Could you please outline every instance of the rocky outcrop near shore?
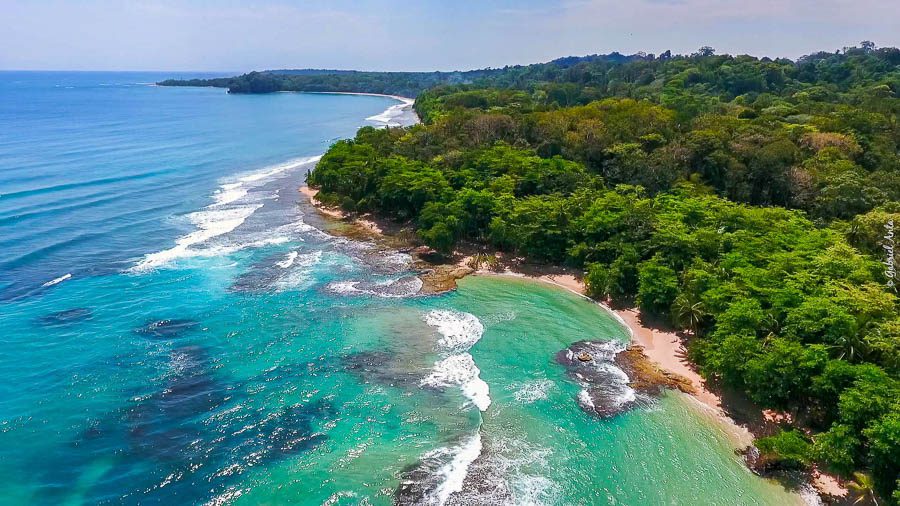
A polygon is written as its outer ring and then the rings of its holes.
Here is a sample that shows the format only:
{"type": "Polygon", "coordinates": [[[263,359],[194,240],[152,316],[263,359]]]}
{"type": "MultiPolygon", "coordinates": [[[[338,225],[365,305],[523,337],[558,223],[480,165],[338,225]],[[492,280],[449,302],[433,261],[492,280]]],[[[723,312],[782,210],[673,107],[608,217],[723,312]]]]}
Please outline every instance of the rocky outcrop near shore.
{"type": "Polygon", "coordinates": [[[449,265],[436,265],[422,271],[418,276],[422,281],[422,287],[419,294],[434,294],[441,293],[455,289],[457,280],[475,272],[472,268],[463,266],[449,265]]]}
{"type": "Polygon", "coordinates": [[[661,369],[648,359],[640,346],[629,345],[616,341],[578,341],[556,354],[556,362],[564,366],[569,376],[583,387],[576,398],[582,410],[598,417],[608,418],[649,403],[666,389],[673,389],[694,394],[694,388],[689,379],[661,369]]]}

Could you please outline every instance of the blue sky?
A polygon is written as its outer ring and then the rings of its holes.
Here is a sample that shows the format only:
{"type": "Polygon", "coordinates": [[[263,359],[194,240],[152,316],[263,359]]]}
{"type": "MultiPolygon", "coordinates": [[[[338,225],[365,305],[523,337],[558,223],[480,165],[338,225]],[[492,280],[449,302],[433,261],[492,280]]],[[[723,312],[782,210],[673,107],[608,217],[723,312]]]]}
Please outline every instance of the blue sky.
{"type": "Polygon", "coordinates": [[[749,1],[699,0],[575,0],[396,1],[380,0],[344,1],[259,0],[246,2],[229,0],[0,0],[0,69],[147,70],[209,70],[238,71],[273,68],[344,68],[386,70],[453,70],[545,61],[561,56],[612,52],[690,52],[709,44],[722,53],[796,57],[817,50],[834,50],[869,39],[881,46],[900,46],[900,5],[897,0],[771,0],[749,1]]]}

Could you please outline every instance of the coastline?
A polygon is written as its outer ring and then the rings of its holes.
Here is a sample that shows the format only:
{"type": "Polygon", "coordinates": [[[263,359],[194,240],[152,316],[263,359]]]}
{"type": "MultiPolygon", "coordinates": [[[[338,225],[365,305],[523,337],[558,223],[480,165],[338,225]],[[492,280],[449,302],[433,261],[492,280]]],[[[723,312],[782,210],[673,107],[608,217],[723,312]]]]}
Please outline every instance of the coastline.
{"type": "MultiPolygon", "coordinates": [[[[722,395],[707,389],[704,380],[689,361],[681,339],[676,333],[648,326],[641,321],[641,314],[638,308],[615,309],[604,303],[591,298],[585,294],[586,286],[583,281],[572,274],[528,274],[508,269],[501,272],[483,270],[475,271],[470,275],[512,277],[554,285],[597,304],[624,327],[631,337],[631,344],[638,346],[649,361],[664,371],[689,380],[695,391],[675,391],[691,401],[706,418],[724,433],[736,451],[753,446],[755,435],[748,425],[737,422],[725,409],[722,395]]],[[[824,472],[816,466],[809,471],[808,484],[815,497],[797,491],[803,504],[823,504],[823,497],[829,498],[830,503],[848,498],[848,491],[834,475],[824,472]]],[[[774,414],[765,411],[761,415],[768,421],[774,414]]],[[[459,264],[466,263],[470,257],[464,257],[459,264]]]]}
{"type": "MultiPolygon", "coordinates": [[[[470,256],[464,256],[452,266],[435,266],[451,278],[446,289],[453,289],[456,280],[468,275],[489,276],[505,276],[528,279],[553,285],[582,297],[600,306],[626,329],[631,337],[631,343],[640,347],[649,360],[662,370],[688,379],[695,391],[684,395],[695,400],[697,405],[711,415],[729,437],[736,448],[745,448],[753,443],[753,433],[746,427],[739,424],[724,411],[720,395],[707,388],[705,382],[688,361],[681,339],[673,332],[653,328],[642,323],[640,312],[637,308],[615,309],[586,295],[584,282],[573,274],[565,273],[526,273],[507,268],[498,272],[483,269],[475,270],[467,267],[470,256]]],[[[325,207],[315,200],[318,191],[304,184],[298,191],[307,197],[316,210],[328,218],[341,221],[357,229],[350,235],[363,235],[375,241],[385,238],[384,227],[377,222],[366,217],[353,217],[338,209],[325,207]]]]}
{"type": "MultiPolygon", "coordinates": [[[[602,308],[626,329],[631,338],[631,344],[640,346],[648,359],[663,370],[689,379],[696,392],[687,395],[694,398],[700,406],[708,410],[726,426],[733,442],[741,448],[752,444],[753,436],[750,430],[734,421],[723,409],[721,396],[706,388],[705,381],[691,366],[680,338],[674,333],[650,327],[641,322],[640,310],[636,308],[615,309],[604,303],[591,298],[585,294],[586,288],[584,282],[572,274],[529,274],[510,269],[499,272],[481,270],[475,271],[471,275],[488,276],[505,276],[523,278],[556,286],[586,299],[602,308]]],[[[457,265],[465,265],[469,258],[465,256],[457,265]]]]}
{"type": "Polygon", "coordinates": [[[422,122],[414,108],[415,99],[398,95],[360,92],[289,92],[292,93],[306,93],[310,94],[343,95],[371,96],[387,98],[400,102],[389,107],[381,113],[365,118],[368,121],[379,123],[384,127],[408,127],[422,122]]]}
{"type": "Polygon", "coordinates": [[[408,105],[412,105],[415,101],[414,98],[397,95],[362,92],[350,92],[328,91],[324,92],[308,91],[299,91],[295,92],[291,91],[286,91],[289,93],[323,94],[346,95],[376,96],[390,98],[398,100],[408,105]]]}
{"type": "MultiPolygon", "coordinates": [[[[638,347],[649,363],[655,366],[661,371],[687,380],[692,390],[675,391],[675,395],[680,395],[694,405],[697,413],[704,417],[725,436],[736,453],[753,445],[755,434],[750,424],[739,423],[727,412],[722,395],[711,390],[688,359],[682,340],[675,332],[656,328],[642,321],[639,308],[616,309],[585,295],[586,286],[582,279],[571,273],[539,271],[528,273],[506,267],[501,271],[470,268],[467,264],[471,257],[463,256],[455,263],[434,265],[417,258],[418,264],[428,266],[419,279],[428,280],[420,294],[431,294],[454,289],[458,280],[470,275],[511,277],[549,284],[584,298],[601,307],[627,331],[631,339],[631,345],[638,347]]],[[[314,199],[318,191],[304,184],[298,190],[322,216],[341,227],[330,231],[352,238],[375,241],[386,247],[411,251],[422,250],[404,238],[398,237],[398,231],[388,224],[369,215],[354,216],[337,209],[324,206],[314,199]]],[[[823,498],[840,501],[846,497],[848,492],[834,476],[815,468],[810,471],[807,482],[810,488],[805,491],[797,490],[798,504],[823,504],[823,498]]],[[[763,412],[760,417],[767,420],[769,413],[763,412]]]]}
{"type": "Polygon", "coordinates": [[[753,435],[747,427],[739,424],[726,413],[722,406],[722,397],[706,388],[705,381],[693,368],[687,357],[681,340],[675,333],[649,327],[640,321],[640,312],[638,308],[615,309],[602,302],[591,298],[585,295],[585,283],[571,274],[527,274],[510,270],[503,272],[477,271],[472,275],[489,276],[507,276],[527,279],[556,286],[582,297],[601,307],[624,327],[631,337],[631,343],[640,347],[649,360],[663,370],[688,379],[696,391],[683,394],[696,401],[697,405],[705,410],[720,424],[737,449],[752,445],[753,435]]]}

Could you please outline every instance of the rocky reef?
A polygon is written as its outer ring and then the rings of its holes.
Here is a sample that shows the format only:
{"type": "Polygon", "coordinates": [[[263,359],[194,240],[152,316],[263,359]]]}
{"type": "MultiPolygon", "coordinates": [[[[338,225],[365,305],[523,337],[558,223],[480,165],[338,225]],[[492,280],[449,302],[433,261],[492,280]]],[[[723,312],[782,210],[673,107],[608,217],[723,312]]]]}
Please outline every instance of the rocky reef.
{"type": "Polygon", "coordinates": [[[586,412],[602,418],[609,418],[639,406],[649,404],[653,398],[660,396],[664,389],[674,389],[693,394],[694,389],[689,379],[661,369],[649,360],[640,346],[629,345],[616,341],[578,341],[556,354],[556,362],[564,366],[569,376],[583,387],[577,397],[578,405],[586,412]]]}

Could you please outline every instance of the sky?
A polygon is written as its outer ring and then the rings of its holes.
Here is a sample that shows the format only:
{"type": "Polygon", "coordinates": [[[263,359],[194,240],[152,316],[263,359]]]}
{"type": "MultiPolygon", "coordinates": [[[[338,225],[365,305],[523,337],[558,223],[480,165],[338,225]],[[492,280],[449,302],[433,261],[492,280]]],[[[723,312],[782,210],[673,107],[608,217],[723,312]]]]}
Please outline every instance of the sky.
{"type": "Polygon", "coordinates": [[[0,70],[108,70],[243,71],[283,68],[327,68],[406,71],[461,70],[548,61],[563,56],[613,52],[690,53],[707,44],[721,53],[794,58],[820,50],[833,51],[868,39],[880,46],[900,46],[900,3],[896,0],[503,0],[414,1],[364,0],[254,0],[0,0],[0,70]]]}

